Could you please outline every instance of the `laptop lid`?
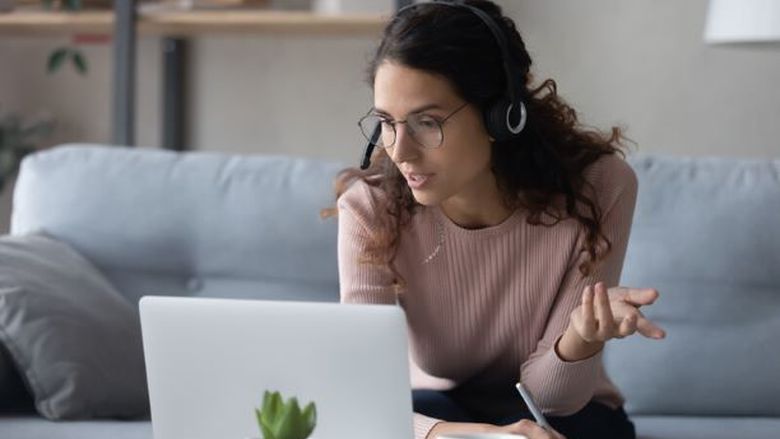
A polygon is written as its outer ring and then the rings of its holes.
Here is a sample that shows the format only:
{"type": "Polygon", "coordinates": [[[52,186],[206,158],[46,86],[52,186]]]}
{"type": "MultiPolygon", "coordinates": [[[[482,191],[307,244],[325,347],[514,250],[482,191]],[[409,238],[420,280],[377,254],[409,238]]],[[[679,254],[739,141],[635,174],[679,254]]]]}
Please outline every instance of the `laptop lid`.
{"type": "Polygon", "coordinates": [[[284,398],[296,396],[302,407],[313,400],[317,408],[317,425],[311,437],[315,439],[340,439],[369,436],[375,439],[413,438],[412,412],[405,316],[398,306],[240,300],[146,296],[139,301],[154,439],[241,439],[261,436],[254,410],[261,407],[264,391],[279,391],[284,398]]]}

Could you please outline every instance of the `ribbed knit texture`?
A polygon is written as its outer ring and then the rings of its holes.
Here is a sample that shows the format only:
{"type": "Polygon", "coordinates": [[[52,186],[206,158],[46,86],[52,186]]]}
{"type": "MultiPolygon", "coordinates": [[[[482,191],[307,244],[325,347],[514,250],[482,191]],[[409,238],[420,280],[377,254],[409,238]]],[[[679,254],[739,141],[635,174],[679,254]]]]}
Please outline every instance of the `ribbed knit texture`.
{"type": "MultiPolygon", "coordinates": [[[[612,244],[612,250],[591,275],[585,278],[577,268],[586,257],[581,251],[584,229],[574,219],[567,219],[554,226],[528,225],[525,211],[519,209],[499,225],[475,230],[463,229],[453,222],[437,207],[423,207],[402,232],[396,260],[397,271],[406,283],[405,289],[396,297],[392,273],[378,266],[360,262],[365,247],[381,223],[376,217],[382,214],[376,206],[382,191],[361,181],[352,185],[338,200],[339,220],[338,256],[342,302],[400,304],[406,312],[409,332],[413,388],[448,389],[467,382],[470,388],[505,389],[521,379],[544,413],[555,415],[569,415],[578,411],[593,399],[616,409],[624,401],[603,370],[601,354],[578,362],[566,362],[558,357],[553,346],[567,327],[571,312],[578,306],[584,287],[603,280],[608,286],[618,285],[636,199],[637,181],[632,169],[616,155],[601,159],[587,170],[586,177],[593,187],[592,193],[603,212],[603,232],[612,244]]],[[[423,439],[439,420],[415,414],[416,439],[423,439]]]]}

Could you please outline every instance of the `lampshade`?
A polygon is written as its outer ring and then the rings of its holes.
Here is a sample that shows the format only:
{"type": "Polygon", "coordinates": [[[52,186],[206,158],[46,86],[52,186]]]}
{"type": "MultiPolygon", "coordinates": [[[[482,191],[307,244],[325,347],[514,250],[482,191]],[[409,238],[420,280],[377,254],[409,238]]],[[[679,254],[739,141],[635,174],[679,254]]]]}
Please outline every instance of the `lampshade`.
{"type": "Polygon", "coordinates": [[[767,42],[780,41],[780,0],[710,0],[708,10],[705,34],[705,41],[709,43],[728,43],[767,42]]]}

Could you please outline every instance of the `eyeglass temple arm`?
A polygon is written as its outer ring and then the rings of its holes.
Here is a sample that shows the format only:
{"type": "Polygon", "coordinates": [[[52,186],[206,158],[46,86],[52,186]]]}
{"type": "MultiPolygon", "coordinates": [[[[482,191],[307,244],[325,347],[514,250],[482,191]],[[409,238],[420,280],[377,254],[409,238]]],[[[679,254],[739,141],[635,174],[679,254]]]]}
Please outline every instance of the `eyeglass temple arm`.
{"type": "Polygon", "coordinates": [[[363,156],[361,161],[360,168],[362,170],[366,170],[370,165],[370,159],[376,144],[378,140],[381,133],[381,125],[377,124],[372,134],[370,139],[365,148],[363,156]]]}

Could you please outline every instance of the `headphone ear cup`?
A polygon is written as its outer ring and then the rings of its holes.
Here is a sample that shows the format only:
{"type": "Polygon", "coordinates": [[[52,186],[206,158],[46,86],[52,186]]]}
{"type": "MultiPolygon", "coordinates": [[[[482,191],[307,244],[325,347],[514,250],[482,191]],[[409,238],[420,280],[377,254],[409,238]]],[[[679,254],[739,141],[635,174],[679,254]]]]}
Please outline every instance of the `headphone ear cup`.
{"type": "Polygon", "coordinates": [[[498,141],[504,141],[513,137],[512,133],[507,129],[506,122],[506,115],[509,104],[508,99],[500,99],[489,104],[486,108],[483,114],[484,122],[489,135],[498,141]]]}
{"type": "Polygon", "coordinates": [[[489,134],[498,141],[503,141],[518,137],[524,128],[526,123],[526,108],[522,101],[517,104],[517,108],[513,106],[510,100],[506,98],[502,98],[488,106],[483,115],[485,125],[489,134]],[[519,120],[507,120],[511,118],[519,117],[519,120]],[[509,113],[510,105],[512,109],[511,114],[509,113]],[[515,124],[511,128],[510,124],[515,124]],[[515,128],[514,133],[512,128],[515,128]]]}

